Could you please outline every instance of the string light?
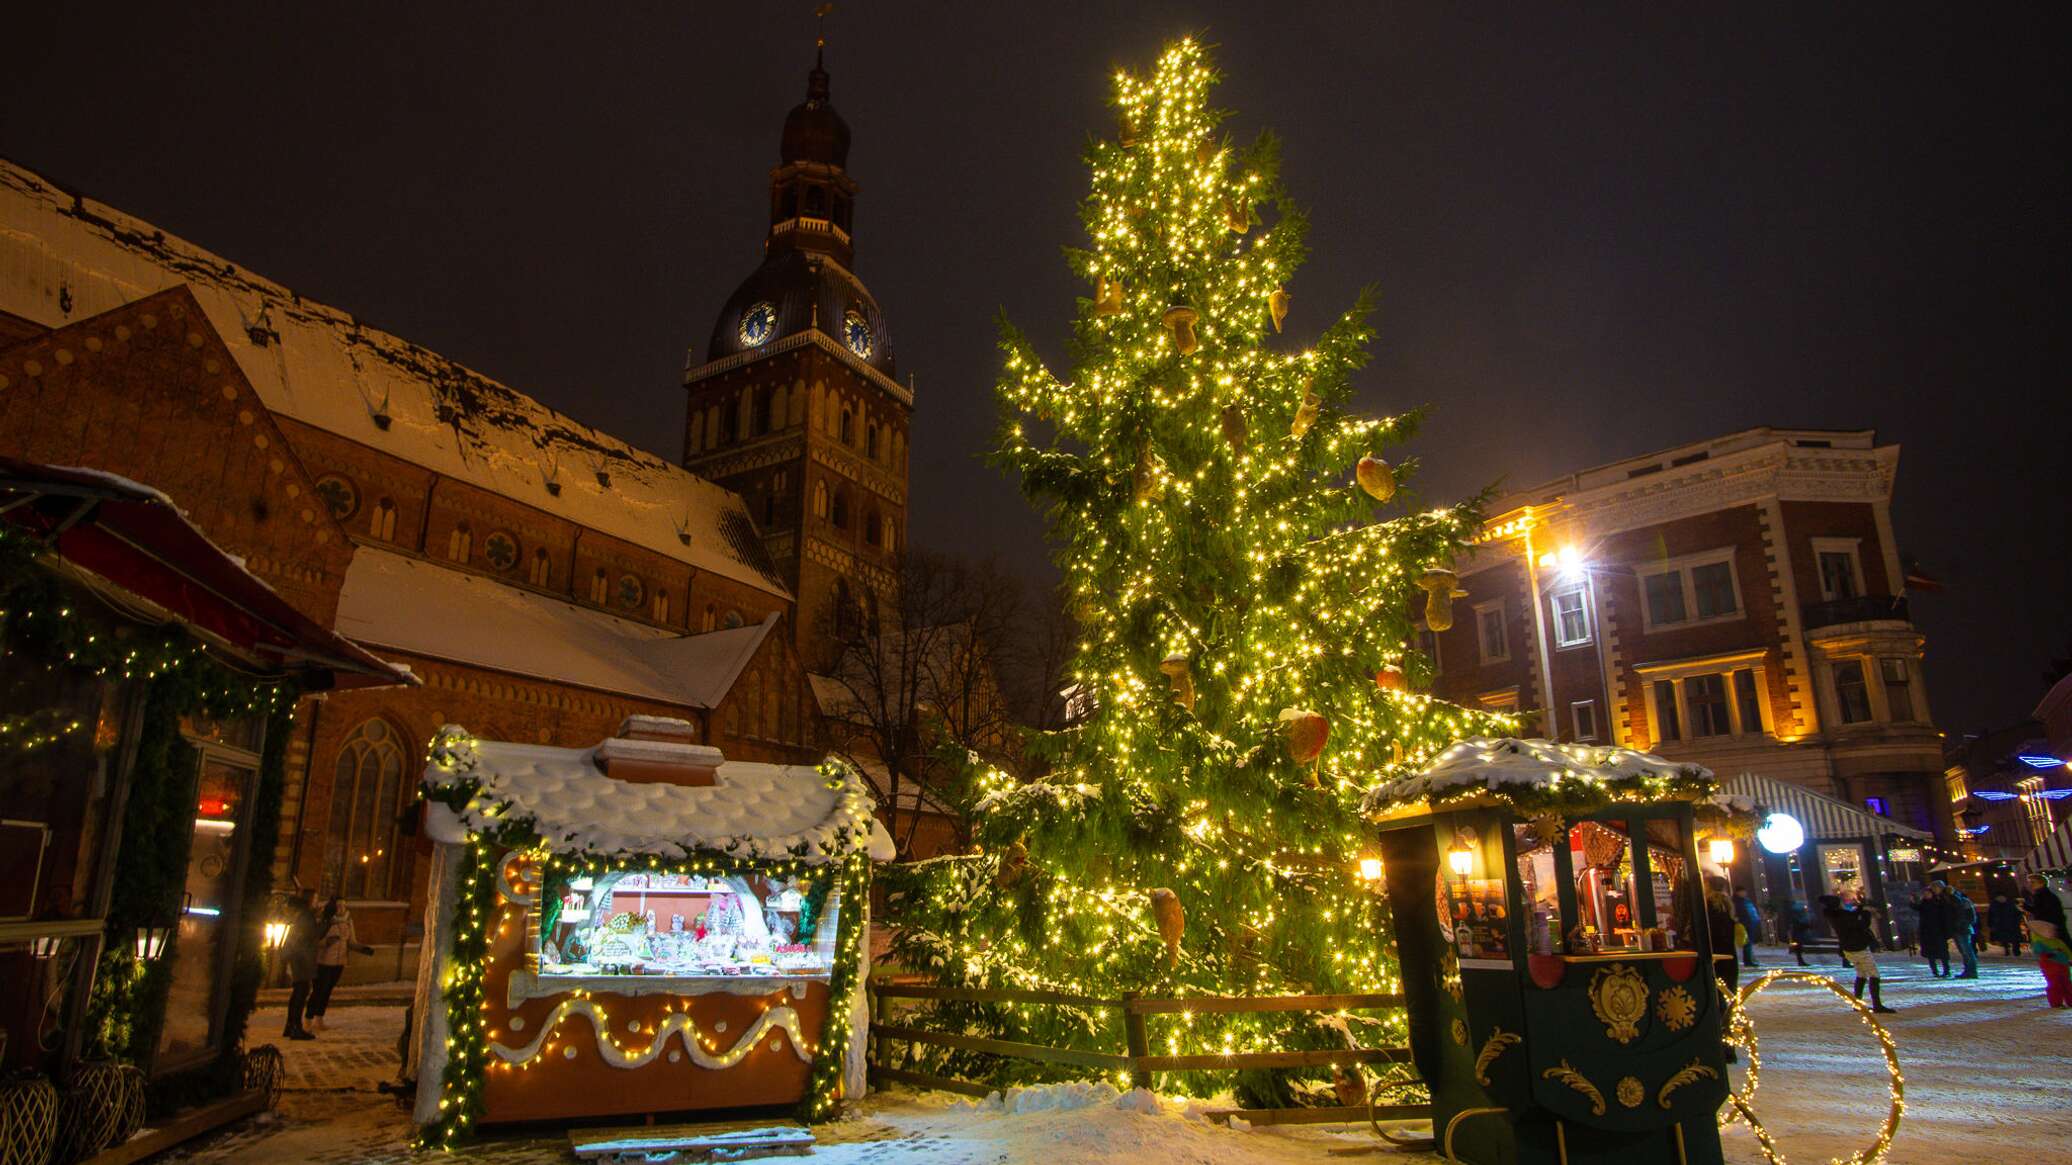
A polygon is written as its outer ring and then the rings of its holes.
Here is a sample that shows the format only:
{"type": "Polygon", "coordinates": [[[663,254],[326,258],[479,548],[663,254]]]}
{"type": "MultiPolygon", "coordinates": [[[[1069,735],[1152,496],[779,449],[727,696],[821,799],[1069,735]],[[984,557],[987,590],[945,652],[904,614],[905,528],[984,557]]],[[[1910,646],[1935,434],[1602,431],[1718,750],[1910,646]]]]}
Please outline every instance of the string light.
{"type": "Polygon", "coordinates": [[[1876,1165],[1884,1160],[1897,1133],[1904,1111],[1904,1080],[1895,1043],[1888,1030],[1879,1022],[1871,1008],[1824,974],[1809,971],[1779,970],[1762,974],[1741,988],[1733,1001],[1728,1022],[1728,1041],[1744,1051],[1749,1065],[1743,1089],[1729,1094],[1729,1105],[1720,1113],[1719,1122],[1723,1129],[1738,1120],[1748,1123],[1769,1165],[1788,1165],[1772,1136],[1757,1119],[1752,1103],[1760,1079],[1761,1061],[1754,1023],[1745,1010],[1748,1002],[1770,984],[1782,980],[1803,982],[1824,988],[1849,1005],[1877,1039],[1888,1073],[1889,1109],[1870,1146],[1837,1161],[1833,1165],[1876,1165]]]}

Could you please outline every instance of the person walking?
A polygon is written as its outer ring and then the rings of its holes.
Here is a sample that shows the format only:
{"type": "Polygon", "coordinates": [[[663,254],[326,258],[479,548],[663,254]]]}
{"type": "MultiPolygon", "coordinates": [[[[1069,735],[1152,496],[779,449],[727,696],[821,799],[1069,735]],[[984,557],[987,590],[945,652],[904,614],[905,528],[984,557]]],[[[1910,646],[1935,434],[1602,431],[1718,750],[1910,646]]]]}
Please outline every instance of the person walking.
{"type": "Polygon", "coordinates": [[[1950,936],[1962,960],[1963,971],[1953,977],[1963,979],[1978,979],[1977,946],[1977,935],[1979,924],[1979,913],[1974,903],[1959,889],[1951,887],[1940,880],[1937,884],[1941,896],[1947,901],[1950,917],[1950,936]]]}
{"type": "Polygon", "coordinates": [[[2067,913],[2064,901],[2053,889],[2045,876],[2039,873],[2032,873],[2027,877],[2028,890],[2022,905],[2031,923],[2032,931],[2036,922],[2041,921],[2052,925],[2061,940],[2072,939],[2066,928],[2067,913]]]}
{"type": "Polygon", "coordinates": [[[1758,966],[1755,956],[1755,943],[1761,935],[1763,922],[1761,912],[1744,889],[1736,889],[1733,894],[1732,907],[1735,921],[1743,927],[1743,939],[1740,950],[1742,965],[1751,968],[1758,966]]]}
{"type": "Polygon", "coordinates": [[[1948,945],[1951,913],[1938,888],[1942,883],[1930,883],[1923,890],[1915,905],[1919,919],[1917,935],[1921,953],[1928,963],[1933,974],[1940,979],[1949,975],[1949,958],[1948,945]]]}
{"type": "Polygon", "coordinates": [[[1987,910],[1987,925],[1990,940],[2001,947],[2003,954],[2017,957],[2023,944],[2022,927],[2022,912],[2019,904],[2004,893],[1995,895],[1987,910]]]}
{"type": "Polygon", "coordinates": [[[314,909],[315,895],[314,890],[301,890],[291,895],[286,909],[288,929],[280,947],[280,956],[292,984],[283,1035],[288,1039],[308,1040],[316,1037],[305,1028],[305,1010],[314,985],[318,944],[317,920],[314,909]]]}
{"type": "Polygon", "coordinates": [[[1867,984],[1870,990],[1873,1012],[1891,1013],[1897,1010],[1883,1004],[1878,968],[1872,950],[1878,943],[1876,922],[1873,910],[1865,908],[1860,901],[1858,891],[1852,888],[1843,890],[1836,906],[1827,910],[1826,916],[1836,935],[1843,953],[1856,971],[1854,994],[1860,1000],[1867,984]]]}
{"type": "Polygon", "coordinates": [[[372,954],[372,947],[357,940],[352,917],[342,904],[338,895],[334,894],[326,904],[317,924],[318,941],[314,980],[306,1011],[306,1023],[312,1030],[321,1031],[332,993],[342,976],[350,953],[372,954]]]}
{"type": "Polygon", "coordinates": [[[1781,917],[1788,929],[1791,951],[1800,967],[1810,966],[1804,956],[1804,945],[1812,936],[1812,918],[1804,901],[1792,899],[1781,917]]]}
{"type": "Polygon", "coordinates": [[[2047,1001],[2052,1008],[2072,1008],[2072,946],[2066,943],[2059,928],[2048,922],[2031,919],[2031,943],[2045,981],[2047,1001]]]}
{"type": "MultiPolygon", "coordinates": [[[[1717,875],[1708,875],[1705,900],[1706,918],[1715,975],[1730,1006],[1738,1003],[1738,966],[1735,955],[1735,911],[1727,892],[1727,880],[1717,875]]],[[[1725,1044],[1725,1060],[1736,1063],[1737,1055],[1732,1044],[1725,1044]]]]}

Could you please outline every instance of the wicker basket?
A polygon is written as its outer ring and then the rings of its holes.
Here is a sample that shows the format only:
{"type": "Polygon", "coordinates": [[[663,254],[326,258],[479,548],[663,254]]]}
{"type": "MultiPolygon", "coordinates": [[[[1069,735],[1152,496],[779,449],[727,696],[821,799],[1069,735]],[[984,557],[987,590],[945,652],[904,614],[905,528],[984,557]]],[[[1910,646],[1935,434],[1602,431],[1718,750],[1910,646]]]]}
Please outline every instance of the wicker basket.
{"type": "Polygon", "coordinates": [[[58,1093],[51,1083],[39,1074],[24,1073],[0,1082],[0,1165],[49,1165],[57,1129],[58,1093]]]}
{"type": "Polygon", "coordinates": [[[56,1134],[51,1158],[54,1165],[67,1165],[95,1155],[113,1143],[123,1116],[124,1099],[121,1066],[112,1060],[84,1060],[75,1064],[59,1097],[56,1134]]]}
{"type": "Polygon", "coordinates": [[[264,1091],[267,1106],[270,1110],[276,1106],[285,1076],[284,1060],[280,1051],[275,1045],[267,1044],[246,1051],[244,1061],[244,1085],[247,1090],[260,1089],[264,1091]]]}

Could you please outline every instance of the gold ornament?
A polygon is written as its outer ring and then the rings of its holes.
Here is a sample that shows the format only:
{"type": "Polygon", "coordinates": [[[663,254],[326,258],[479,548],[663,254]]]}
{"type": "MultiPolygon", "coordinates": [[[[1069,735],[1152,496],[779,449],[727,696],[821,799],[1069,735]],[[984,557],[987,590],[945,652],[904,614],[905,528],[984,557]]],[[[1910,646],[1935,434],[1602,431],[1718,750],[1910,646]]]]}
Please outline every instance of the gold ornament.
{"type": "Polygon", "coordinates": [[[1290,428],[1291,435],[1298,440],[1305,436],[1318,418],[1321,408],[1321,400],[1306,384],[1304,398],[1291,421],[1290,428]]]}
{"type": "Polygon", "coordinates": [[[1277,288],[1267,297],[1271,321],[1276,334],[1280,333],[1290,304],[1291,296],[1284,288],[1277,288]]]}
{"type": "Polygon", "coordinates": [[[1162,322],[1170,331],[1177,350],[1183,356],[1193,354],[1199,346],[1195,325],[1199,317],[1194,308],[1176,303],[1168,308],[1162,317],[1162,322]]]}
{"type": "Polygon", "coordinates": [[[1122,284],[1117,280],[1112,280],[1102,275],[1097,281],[1097,289],[1093,307],[1094,314],[1098,316],[1112,316],[1120,314],[1122,310],[1122,284]]]}
{"type": "Polygon", "coordinates": [[[1670,1096],[1680,1088],[1702,1078],[1718,1079],[1718,1073],[1710,1067],[1703,1064],[1700,1059],[1694,1058],[1690,1063],[1671,1076],[1658,1092],[1657,1099],[1659,1106],[1665,1110],[1672,1108],[1670,1096]]]}
{"type": "Polygon", "coordinates": [[[1367,1104],[1369,1097],[1369,1091],[1365,1075],[1356,1068],[1334,1065],[1333,1070],[1333,1086],[1335,1094],[1342,1107],[1357,1107],[1367,1104]]]}
{"type": "Polygon", "coordinates": [[[1588,994],[1595,1016],[1605,1024],[1607,1037],[1624,1045],[1639,1037],[1639,1023],[1648,1015],[1649,993],[1645,981],[1634,967],[1623,963],[1615,963],[1608,967],[1601,968],[1593,975],[1588,994]]]}
{"type": "Polygon", "coordinates": [[[1487,1074],[1487,1069],[1510,1048],[1522,1042],[1520,1034],[1506,1032],[1498,1027],[1493,1029],[1478,1055],[1474,1065],[1474,1076],[1478,1084],[1486,1088],[1491,1086],[1493,1082],[1487,1074]]]}
{"type": "Polygon", "coordinates": [[[1161,501],[1165,494],[1165,465],[1156,452],[1147,445],[1140,453],[1132,478],[1132,494],[1134,502],[1161,501]]]}
{"type": "Polygon", "coordinates": [[[1225,198],[1224,205],[1226,216],[1226,224],[1231,233],[1243,234],[1249,229],[1250,221],[1249,209],[1241,199],[1225,198]]]}
{"type": "Polygon", "coordinates": [[[1195,709],[1196,695],[1192,680],[1189,660],[1184,654],[1174,653],[1163,660],[1160,666],[1161,672],[1169,677],[1172,687],[1173,699],[1191,713],[1195,709]]]}
{"type": "Polygon", "coordinates": [[[1026,867],[1028,852],[1023,841],[1017,840],[1008,847],[999,864],[996,879],[997,885],[1003,888],[1010,888],[1019,883],[1026,867]]]}
{"type": "Polygon", "coordinates": [[[1681,1031],[1691,1026],[1695,1021],[1697,1006],[1695,999],[1681,986],[1671,986],[1657,998],[1656,1015],[1670,1031],[1681,1031]]]}
{"type": "Polygon", "coordinates": [[[1356,465],[1356,480],[1360,487],[1378,502],[1387,502],[1393,495],[1396,489],[1396,478],[1393,470],[1385,460],[1370,455],[1363,456],[1356,465]]]}
{"type": "Polygon", "coordinates": [[[1435,632],[1444,632],[1453,626],[1452,604],[1455,599],[1466,597],[1468,593],[1457,588],[1457,575],[1451,570],[1440,568],[1427,569],[1417,584],[1428,592],[1425,614],[1427,628],[1435,632]]]}
{"type": "Polygon", "coordinates": [[[1466,1024],[1460,1017],[1455,1017],[1451,1022],[1450,1034],[1453,1040],[1458,1046],[1465,1047],[1469,1044],[1469,1032],[1466,1024]]]}
{"type": "Polygon", "coordinates": [[[1603,1096],[1593,1085],[1564,1058],[1554,1067],[1544,1070],[1542,1074],[1543,1079],[1556,1080],[1587,1097],[1591,1103],[1591,1115],[1604,1116],[1606,1109],[1603,1096]]]}
{"type": "Polygon", "coordinates": [[[1119,142],[1125,148],[1133,148],[1140,143],[1141,139],[1138,126],[1125,117],[1119,124],[1119,142]]]}
{"type": "Polygon", "coordinates": [[[1184,932],[1185,921],[1182,906],[1173,890],[1165,888],[1155,888],[1150,893],[1150,901],[1153,915],[1167,950],[1169,968],[1176,968],[1179,960],[1180,945],[1184,932]]]}
{"type": "Polygon", "coordinates": [[[1221,423],[1225,438],[1235,453],[1242,455],[1246,450],[1248,443],[1248,427],[1241,406],[1232,402],[1221,411],[1221,423]]]}
{"type": "Polygon", "coordinates": [[[1217,153],[1217,149],[1214,143],[1206,139],[1197,146],[1195,154],[1195,159],[1198,166],[1206,168],[1214,162],[1217,153]]]}
{"type": "Polygon", "coordinates": [[[1628,1075],[1618,1082],[1615,1089],[1615,1096],[1624,1107],[1638,1108],[1646,1098],[1646,1089],[1638,1078],[1628,1075]]]}
{"type": "Polygon", "coordinates": [[[1310,765],[1319,759],[1329,732],[1329,722],[1323,715],[1307,708],[1288,707],[1279,711],[1278,720],[1287,739],[1290,756],[1299,765],[1310,765]]]}

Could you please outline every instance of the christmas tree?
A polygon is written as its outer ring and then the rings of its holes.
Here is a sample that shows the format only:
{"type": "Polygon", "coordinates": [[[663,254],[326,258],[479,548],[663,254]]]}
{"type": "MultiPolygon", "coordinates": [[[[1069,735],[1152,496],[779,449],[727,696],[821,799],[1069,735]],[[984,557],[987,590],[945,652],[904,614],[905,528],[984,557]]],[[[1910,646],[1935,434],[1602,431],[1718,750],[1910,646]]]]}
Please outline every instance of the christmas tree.
{"type": "MultiPolygon", "coordinates": [[[[1039,780],[979,773],[975,831],[983,852],[920,863],[893,875],[897,957],[948,984],[1047,990],[1115,999],[1120,993],[1258,995],[1394,991],[1397,980],[1384,903],[1360,874],[1360,791],[1497,722],[1420,694],[1432,666],[1412,643],[1419,612],[1436,631],[1450,623],[1456,583],[1447,567],[1478,520],[1473,504],[1414,511],[1384,451],[1410,435],[1415,414],[1375,420],[1342,412],[1369,338],[1364,300],[1302,349],[1280,338],[1291,302],[1286,286],[1304,256],[1303,221],[1281,194],[1272,139],[1239,152],[1217,132],[1226,115],[1207,104],[1215,74],[1203,46],[1189,39],[1170,47],[1149,77],[1115,77],[1121,134],[1091,146],[1092,190],[1082,212],[1092,246],[1067,254],[1093,290],[1076,319],[1073,374],[1054,376],[1019,332],[1003,324],[1002,437],[997,457],[1047,511],[1071,609],[1081,625],[1072,696],[1084,718],[1031,744],[1049,768],[1039,780]]],[[[1344,1045],[1345,1036],[1296,1013],[1151,1017],[1155,1055],[1344,1045]]],[[[1038,1043],[1118,1052],[1115,1017],[1053,1007],[942,1004],[930,1024],[1038,1043]]],[[[940,1068],[1012,1079],[1034,1067],[955,1054],[940,1068]]]]}

